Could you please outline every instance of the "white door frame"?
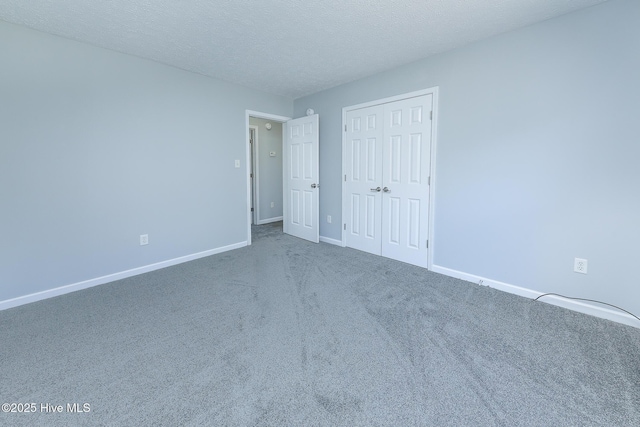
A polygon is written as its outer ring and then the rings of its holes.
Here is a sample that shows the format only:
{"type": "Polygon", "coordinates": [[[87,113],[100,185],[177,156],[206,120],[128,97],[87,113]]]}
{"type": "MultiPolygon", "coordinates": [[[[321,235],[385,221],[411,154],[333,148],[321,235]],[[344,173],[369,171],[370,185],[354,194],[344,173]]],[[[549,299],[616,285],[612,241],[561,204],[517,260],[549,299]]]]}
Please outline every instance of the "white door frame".
{"type": "Polygon", "coordinates": [[[256,225],[258,224],[259,214],[259,181],[258,179],[259,167],[257,154],[259,153],[258,146],[258,132],[259,126],[250,125],[249,129],[254,131],[254,137],[253,146],[251,147],[252,153],[252,168],[251,172],[253,177],[252,179],[253,185],[253,198],[252,202],[253,208],[253,219],[252,223],[256,225]]]}
{"type": "Polygon", "coordinates": [[[347,144],[345,127],[347,123],[346,116],[348,111],[359,109],[406,99],[429,94],[433,95],[433,113],[431,129],[430,185],[429,190],[429,214],[428,225],[429,243],[427,253],[427,269],[432,271],[433,261],[433,255],[435,247],[434,230],[435,194],[436,184],[436,162],[438,99],[439,86],[412,92],[345,107],[342,110],[342,174],[341,178],[342,186],[342,218],[341,245],[346,248],[346,237],[347,209],[346,183],[344,178],[347,173],[346,156],[347,158],[346,149],[347,144]]]}
{"type": "MultiPolygon", "coordinates": [[[[270,120],[283,123],[292,119],[289,117],[250,110],[245,110],[245,122],[246,142],[245,151],[246,157],[245,161],[246,165],[247,191],[246,201],[247,223],[247,245],[251,245],[251,222],[252,217],[251,208],[251,183],[250,179],[251,169],[251,150],[249,126],[249,118],[252,117],[270,120]]],[[[284,144],[282,148],[284,149],[284,144]]]]}

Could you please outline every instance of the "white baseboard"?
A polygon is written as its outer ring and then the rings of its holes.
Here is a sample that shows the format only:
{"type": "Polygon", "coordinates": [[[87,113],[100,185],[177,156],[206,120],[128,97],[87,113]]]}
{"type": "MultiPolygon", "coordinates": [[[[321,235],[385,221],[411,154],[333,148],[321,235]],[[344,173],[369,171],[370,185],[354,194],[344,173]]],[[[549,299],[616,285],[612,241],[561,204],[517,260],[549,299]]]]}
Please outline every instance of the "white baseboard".
{"type": "MultiPolygon", "coordinates": [[[[623,324],[635,327],[640,329],[640,321],[633,317],[625,313],[575,300],[568,299],[553,295],[548,295],[537,301],[548,303],[575,311],[623,324]]],[[[505,283],[475,275],[462,272],[433,264],[431,271],[477,284],[486,286],[534,300],[545,293],[533,290],[505,283]]]]}
{"type": "Polygon", "coordinates": [[[342,246],[342,241],[340,240],[335,239],[323,236],[319,236],[320,243],[321,242],[322,242],[339,246],[342,246]]]}
{"type": "Polygon", "coordinates": [[[83,281],[43,291],[22,296],[11,299],[0,301],[0,311],[3,310],[38,301],[99,285],[149,272],[190,261],[247,246],[247,241],[237,243],[205,251],[180,257],[148,265],[83,281]]]}
{"type": "Polygon", "coordinates": [[[260,220],[258,220],[257,225],[263,225],[269,223],[277,222],[279,221],[283,221],[283,216],[278,216],[280,217],[276,217],[260,220]]]}

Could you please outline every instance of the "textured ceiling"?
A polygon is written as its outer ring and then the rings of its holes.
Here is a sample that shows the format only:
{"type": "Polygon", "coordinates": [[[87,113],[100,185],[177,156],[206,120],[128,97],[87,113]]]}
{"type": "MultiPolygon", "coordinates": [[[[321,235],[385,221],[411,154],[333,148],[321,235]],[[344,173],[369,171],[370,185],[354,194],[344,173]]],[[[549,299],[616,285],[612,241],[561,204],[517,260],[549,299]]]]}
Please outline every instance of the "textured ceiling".
{"type": "Polygon", "coordinates": [[[294,98],[309,94],[407,63],[481,39],[599,3],[604,0],[260,0],[3,0],[0,4],[0,20],[22,25],[53,34],[146,58],[238,84],[294,98]]]}

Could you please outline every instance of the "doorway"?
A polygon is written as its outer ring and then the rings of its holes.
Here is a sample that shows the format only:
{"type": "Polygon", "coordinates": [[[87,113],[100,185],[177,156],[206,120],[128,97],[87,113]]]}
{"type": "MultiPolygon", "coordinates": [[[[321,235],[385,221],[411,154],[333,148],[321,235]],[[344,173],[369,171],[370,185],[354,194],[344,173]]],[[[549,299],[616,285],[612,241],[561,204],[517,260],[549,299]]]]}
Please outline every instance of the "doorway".
{"type": "Polygon", "coordinates": [[[262,227],[270,224],[270,229],[282,222],[283,212],[283,187],[282,183],[283,175],[283,126],[290,118],[271,114],[246,110],[246,131],[247,177],[247,215],[247,242],[250,246],[252,239],[252,227],[262,227]]]}

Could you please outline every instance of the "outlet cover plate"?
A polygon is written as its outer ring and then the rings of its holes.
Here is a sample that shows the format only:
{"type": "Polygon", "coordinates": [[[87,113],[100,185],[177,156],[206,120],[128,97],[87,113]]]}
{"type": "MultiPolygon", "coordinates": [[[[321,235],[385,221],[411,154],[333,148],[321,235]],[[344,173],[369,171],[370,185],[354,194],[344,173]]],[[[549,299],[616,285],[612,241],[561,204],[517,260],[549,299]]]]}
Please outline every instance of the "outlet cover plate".
{"type": "Polygon", "coordinates": [[[149,242],[148,238],[148,234],[142,234],[144,235],[140,235],[140,245],[147,245],[149,242]]]}
{"type": "Polygon", "coordinates": [[[574,260],[574,272],[580,273],[583,274],[587,274],[588,268],[588,262],[586,259],[576,258],[574,260]]]}

